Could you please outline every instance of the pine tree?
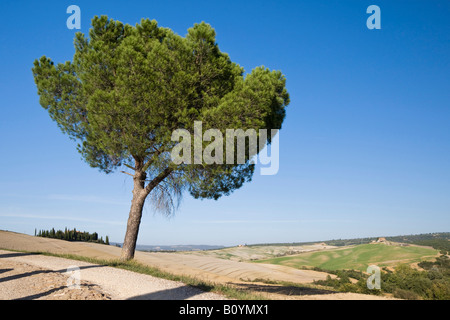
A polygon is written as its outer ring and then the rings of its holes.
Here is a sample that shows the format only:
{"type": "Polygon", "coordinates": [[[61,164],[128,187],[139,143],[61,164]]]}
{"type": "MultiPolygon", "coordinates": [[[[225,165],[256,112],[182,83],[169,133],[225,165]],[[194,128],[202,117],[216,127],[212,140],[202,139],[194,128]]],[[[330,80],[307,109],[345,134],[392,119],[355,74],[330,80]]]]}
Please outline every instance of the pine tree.
{"type": "MultiPolygon", "coordinates": [[[[232,192],[251,180],[255,165],[250,161],[254,154],[246,153],[240,164],[202,163],[197,165],[175,164],[169,157],[174,144],[171,138],[175,129],[183,129],[193,136],[195,120],[203,123],[203,131],[214,128],[225,134],[226,129],[280,129],[285,117],[285,108],[289,103],[289,96],[285,86],[285,78],[281,72],[258,67],[244,77],[244,69],[232,61],[227,54],[221,52],[217,43],[215,30],[207,23],[195,24],[183,38],[170,29],[159,27],[156,22],[145,19],[135,26],[126,25],[105,16],[92,18],[89,38],[80,32],[76,33],[74,60],[56,64],[45,56],[34,61],[33,74],[40,98],[40,105],[47,110],[62,132],[79,141],[78,150],[88,164],[108,174],[124,165],[133,172],[133,195],[121,257],[124,261],[133,258],[144,204],[148,196],[156,208],[167,214],[173,214],[182,193],[186,190],[195,198],[217,199],[232,192]]],[[[257,150],[262,150],[271,140],[270,133],[257,150]]]]}

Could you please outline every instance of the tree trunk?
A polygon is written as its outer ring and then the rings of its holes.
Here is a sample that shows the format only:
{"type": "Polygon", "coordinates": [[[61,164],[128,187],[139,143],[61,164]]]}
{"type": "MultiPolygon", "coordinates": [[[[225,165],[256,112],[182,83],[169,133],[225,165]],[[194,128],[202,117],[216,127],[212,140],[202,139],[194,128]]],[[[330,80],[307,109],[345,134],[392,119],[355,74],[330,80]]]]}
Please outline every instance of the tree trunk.
{"type": "Polygon", "coordinates": [[[133,196],[133,198],[128,220],[127,224],[127,228],[123,245],[121,256],[121,260],[130,260],[134,258],[135,249],[138,236],[139,228],[141,220],[143,207],[144,206],[145,198],[141,197],[137,197],[133,196]]]}
{"type": "Polygon", "coordinates": [[[133,177],[134,183],[133,195],[132,202],[127,225],[127,228],[121,254],[121,260],[130,260],[134,258],[135,251],[144,203],[146,198],[151,191],[173,171],[169,167],[164,170],[145,187],[146,173],[142,171],[142,164],[137,162],[136,163],[136,171],[133,177]]]}
{"type": "Polygon", "coordinates": [[[138,235],[142,214],[144,203],[145,203],[146,195],[143,191],[144,189],[144,181],[146,177],[146,174],[142,172],[137,172],[134,176],[134,185],[132,202],[128,220],[127,224],[127,228],[122,249],[121,256],[121,260],[130,260],[134,258],[135,251],[138,235]]]}

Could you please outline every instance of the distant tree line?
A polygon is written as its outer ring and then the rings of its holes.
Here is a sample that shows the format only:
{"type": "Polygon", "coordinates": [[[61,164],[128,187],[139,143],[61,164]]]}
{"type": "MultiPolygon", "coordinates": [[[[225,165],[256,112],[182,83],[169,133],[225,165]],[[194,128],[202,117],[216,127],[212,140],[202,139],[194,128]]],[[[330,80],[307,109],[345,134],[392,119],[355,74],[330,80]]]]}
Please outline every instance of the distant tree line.
{"type": "Polygon", "coordinates": [[[425,246],[430,246],[439,251],[443,254],[450,254],[450,232],[444,232],[442,233],[434,233],[414,235],[401,236],[391,237],[386,237],[387,240],[390,241],[408,243],[425,246]]]}
{"type": "MultiPolygon", "coordinates": [[[[387,241],[414,244],[427,246],[431,246],[437,250],[450,252],[450,232],[442,232],[440,233],[434,233],[411,235],[396,236],[390,237],[385,237],[387,241]]],[[[263,246],[298,246],[314,244],[322,242],[330,246],[347,246],[352,245],[367,244],[380,238],[378,237],[365,237],[367,238],[344,239],[338,239],[322,241],[304,242],[280,243],[269,243],[251,244],[246,246],[250,247],[263,246]]],[[[442,254],[446,254],[443,251],[442,254]]]]}
{"type": "Polygon", "coordinates": [[[330,246],[347,246],[351,245],[368,244],[379,239],[376,237],[372,237],[368,238],[364,238],[348,239],[339,239],[324,241],[324,243],[330,246]]]}
{"type": "MultiPolygon", "coordinates": [[[[426,246],[430,246],[437,250],[443,251],[442,254],[445,254],[450,251],[450,232],[443,232],[441,233],[433,233],[412,235],[408,235],[385,237],[387,241],[394,242],[413,244],[426,246]]],[[[376,241],[379,237],[367,237],[369,238],[342,239],[323,241],[325,244],[333,246],[346,246],[351,245],[366,244],[370,243],[375,240],[376,241]]]]}
{"type": "Polygon", "coordinates": [[[419,234],[413,235],[402,235],[398,236],[386,237],[387,240],[396,242],[413,243],[414,243],[426,240],[434,240],[438,239],[449,240],[450,238],[450,232],[441,232],[437,233],[438,232],[434,233],[419,234]]]}
{"type": "Polygon", "coordinates": [[[103,237],[98,238],[98,232],[90,233],[85,231],[81,232],[76,230],[76,228],[70,230],[66,227],[64,231],[60,230],[56,231],[53,227],[51,230],[39,230],[35,229],[35,236],[71,241],[93,242],[103,244],[109,245],[109,238],[107,235],[103,241],[103,237]]]}
{"type": "MultiPolygon", "coordinates": [[[[394,242],[413,244],[426,246],[430,246],[437,250],[441,251],[442,254],[448,254],[450,251],[450,232],[443,232],[439,233],[433,233],[412,235],[408,235],[385,237],[387,241],[394,242]]],[[[339,239],[324,241],[323,242],[328,245],[333,246],[346,246],[351,245],[366,244],[370,243],[375,240],[376,241],[379,237],[370,237],[366,238],[346,239],[339,239]]]]}

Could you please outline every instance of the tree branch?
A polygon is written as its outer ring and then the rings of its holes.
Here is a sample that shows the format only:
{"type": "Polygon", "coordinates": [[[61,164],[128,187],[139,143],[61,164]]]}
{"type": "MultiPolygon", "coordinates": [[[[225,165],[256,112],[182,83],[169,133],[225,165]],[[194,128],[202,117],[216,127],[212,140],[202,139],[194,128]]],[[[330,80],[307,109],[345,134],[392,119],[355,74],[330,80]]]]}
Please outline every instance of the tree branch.
{"type": "Polygon", "coordinates": [[[120,171],[123,173],[131,176],[133,177],[135,176],[127,172],[123,171],[120,171]]]}
{"type": "Polygon", "coordinates": [[[123,164],[130,169],[134,170],[134,171],[138,170],[136,168],[127,164],[123,164]]]}
{"type": "Polygon", "coordinates": [[[145,187],[144,192],[146,196],[161,182],[175,169],[173,169],[169,167],[163,171],[156,177],[145,187]]]}
{"type": "Polygon", "coordinates": [[[144,164],[143,169],[142,169],[144,172],[148,170],[148,169],[155,160],[154,161],[154,157],[157,157],[163,152],[161,151],[155,147],[153,148],[157,150],[155,152],[147,162],[148,163],[144,164]]]}

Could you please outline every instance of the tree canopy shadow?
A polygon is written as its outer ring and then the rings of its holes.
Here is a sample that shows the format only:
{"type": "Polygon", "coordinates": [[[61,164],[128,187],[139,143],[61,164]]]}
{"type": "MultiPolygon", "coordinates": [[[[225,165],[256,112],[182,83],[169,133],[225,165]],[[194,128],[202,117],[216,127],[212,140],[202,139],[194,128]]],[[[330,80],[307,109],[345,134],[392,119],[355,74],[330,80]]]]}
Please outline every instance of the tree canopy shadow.
{"type": "Polygon", "coordinates": [[[5,269],[0,269],[0,274],[3,273],[8,272],[13,270],[15,269],[9,268],[5,269]]]}
{"type": "MultiPolygon", "coordinates": [[[[47,290],[49,291],[42,292],[35,294],[19,298],[13,300],[33,300],[38,299],[45,296],[51,295],[51,294],[60,290],[68,289],[67,288],[67,286],[62,286],[54,288],[47,290]]],[[[80,287],[89,287],[92,285],[86,284],[80,284],[80,287]]]]}
{"type": "Polygon", "coordinates": [[[196,288],[189,286],[185,285],[185,286],[178,287],[149,293],[141,295],[134,296],[126,300],[185,300],[189,298],[193,297],[204,292],[196,288]]]}
{"type": "Polygon", "coordinates": [[[45,296],[52,294],[52,293],[63,289],[67,287],[65,286],[59,286],[61,287],[54,288],[47,291],[23,297],[15,299],[16,300],[34,300],[39,298],[45,296]]]}
{"type": "MultiPolygon", "coordinates": [[[[11,275],[6,277],[0,278],[0,283],[3,282],[14,280],[39,274],[56,273],[60,273],[58,274],[64,273],[71,270],[66,269],[56,270],[51,270],[43,269],[41,270],[37,270],[23,273],[19,274],[11,275]]],[[[84,269],[100,267],[105,267],[102,265],[91,265],[87,266],[80,266],[79,268],[80,270],[84,269]]],[[[0,274],[6,272],[14,270],[15,269],[0,269],[0,274]]]]}
{"type": "Polygon", "coordinates": [[[37,270],[35,271],[27,272],[13,275],[2,278],[0,278],[0,282],[4,282],[18,279],[35,275],[38,274],[53,273],[56,271],[48,270],[37,270]]]}
{"type": "MultiPolygon", "coordinates": [[[[92,268],[107,267],[104,265],[89,265],[85,266],[77,266],[80,270],[92,268]]],[[[72,265],[70,268],[57,270],[54,272],[64,273],[68,271],[75,271],[75,270],[72,265]]]]}
{"type": "Polygon", "coordinates": [[[289,296],[316,295],[331,294],[336,292],[328,290],[315,288],[290,285],[269,284],[247,283],[229,283],[234,287],[238,289],[248,291],[252,291],[258,293],[267,293],[284,295],[289,296]]]}
{"type": "Polygon", "coordinates": [[[31,253],[21,252],[10,252],[12,253],[0,254],[0,258],[9,258],[25,256],[34,255],[40,255],[40,253],[30,252],[31,253]]]}

